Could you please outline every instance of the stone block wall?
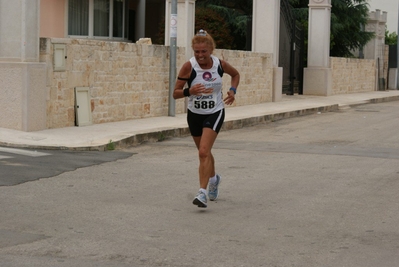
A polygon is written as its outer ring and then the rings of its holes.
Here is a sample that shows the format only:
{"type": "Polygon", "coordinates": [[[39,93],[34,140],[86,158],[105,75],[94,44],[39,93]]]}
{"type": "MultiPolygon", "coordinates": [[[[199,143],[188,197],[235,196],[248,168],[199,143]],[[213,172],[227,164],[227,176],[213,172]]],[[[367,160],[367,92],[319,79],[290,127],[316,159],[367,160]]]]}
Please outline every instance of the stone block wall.
{"type": "MultiPolygon", "coordinates": [[[[40,61],[47,64],[47,128],[57,128],[75,126],[75,98],[74,87],[89,87],[93,124],[162,116],[168,116],[169,78],[169,47],[165,46],[103,41],[99,40],[42,38],[40,44],[40,61]],[[65,44],[66,50],[66,66],[64,71],[54,71],[54,44],[65,44]]],[[[250,105],[272,101],[272,84],[273,78],[272,55],[245,51],[217,50],[213,53],[220,58],[226,60],[240,71],[241,80],[234,106],[250,105]]],[[[185,61],[185,49],[179,47],[177,51],[177,72],[185,61]]],[[[176,101],[175,114],[185,113],[185,102],[182,98],[176,101]]],[[[224,93],[230,86],[229,75],[224,75],[224,93]]]]}
{"type": "MultiPolygon", "coordinates": [[[[237,92],[236,100],[232,106],[241,106],[272,102],[273,82],[273,63],[272,54],[259,53],[255,52],[231,50],[218,50],[217,48],[213,54],[219,58],[227,61],[240,72],[240,83],[237,92]]],[[[226,74],[223,77],[223,82],[224,86],[223,93],[230,89],[230,76],[226,74]]]]}
{"type": "Polygon", "coordinates": [[[333,95],[339,94],[343,94],[365,92],[376,91],[376,61],[372,60],[351,58],[344,58],[330,57],[330,64],[332,71],[332,83],[333,95]]]}

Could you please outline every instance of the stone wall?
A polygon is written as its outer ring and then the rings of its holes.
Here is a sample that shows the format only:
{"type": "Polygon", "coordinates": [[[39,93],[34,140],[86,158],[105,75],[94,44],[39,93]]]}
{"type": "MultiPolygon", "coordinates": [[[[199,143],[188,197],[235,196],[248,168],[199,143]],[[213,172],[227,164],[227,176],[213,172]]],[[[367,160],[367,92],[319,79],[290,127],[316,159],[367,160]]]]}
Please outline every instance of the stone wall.
{"type": "Polygon", "coordinates": [[[365,92],[376,91],[376,61],[374,60],[359,59],[353,58],[342,58],[330,57],[330,64],[332,71],[332,81],[333,95],[339,94],[343,94],[365,92]]]}
{"type": "MultiPolygon", "coordinates": [[[[58,39],[42,38],[40,44],[40,61],[47,64],[47,128],[57,128],[75,126],[75,98],[74,87],[89,87],[93,125],[94,124],[168,115],[169,79],[169,47],[164,46],[81,39],[58,39]],[[64,44],[66,48],[66,63],[64,71],[55,71],[53,66],[54,58],[54,44],[64,44]]],[[[273,77],[272,54],[227,50],[215,50],[214,55],[227,61],[239,70],[241,77],[241,81],[234,106],[252,105],[272,101],[272,87],[273,77]]],[[[185,49],[179,47],[177,51],[177,72],[185,61],[185,49]]],[[[176,101],[175,114],[185,113],[185,102],[182,98],[176,101]]],[[[224,75],[224,93],[230,86],[229,75],[224,75]]]]}

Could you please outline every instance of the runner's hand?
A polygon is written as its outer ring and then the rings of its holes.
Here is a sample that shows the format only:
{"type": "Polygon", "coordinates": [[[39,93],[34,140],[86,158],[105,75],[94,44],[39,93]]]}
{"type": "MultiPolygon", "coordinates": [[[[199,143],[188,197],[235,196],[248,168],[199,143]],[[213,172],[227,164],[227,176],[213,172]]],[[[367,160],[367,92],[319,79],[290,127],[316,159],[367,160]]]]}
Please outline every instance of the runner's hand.
{"type": "Polygon", "coordinates": [[[214,88],[208,88],[208,89],[202,84],[196,84],[190,88],[190,93],[191,95],[195,95],[199,96],[205,94],[212,93],[213,89],[214,88]]]}
{"type": "Polygon", "coordinates": [[[228,105],[234,104],[233,103],[235,100],[235,95],[233,91],[230,90],[227,92],[227,96],[228,97],[224,98],[224,103],[228,105]]]}

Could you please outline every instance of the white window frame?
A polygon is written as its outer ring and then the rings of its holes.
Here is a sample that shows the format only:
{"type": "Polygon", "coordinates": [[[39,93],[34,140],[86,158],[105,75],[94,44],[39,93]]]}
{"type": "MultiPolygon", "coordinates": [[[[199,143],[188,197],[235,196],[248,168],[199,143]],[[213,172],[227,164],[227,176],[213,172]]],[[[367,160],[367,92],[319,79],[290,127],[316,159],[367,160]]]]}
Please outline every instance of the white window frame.
{"type": "Polygon", "coordinates": [[[89,0],[89,9],[88,36],[80,35],[69,35],[68,22],[68,18],[69,18],[68,14],[69,10],[69,0],[67,0],[66,3],[66,14],[67,12],[66,19],[66,31],[68,38],[85,39],[83,38],[91,39],[108,40],[125,41],[127,40],[127,36],[125,36],[126,18],[126,0],[123,0],[123,14],[122,23],[123,21],[122,30],[122,37],[113,37],[113,24],[114,4],[114,0],[110,0],[109,29],[109,33],[108,37],[102,36],[94,36],[94,0],[89,0]]]}

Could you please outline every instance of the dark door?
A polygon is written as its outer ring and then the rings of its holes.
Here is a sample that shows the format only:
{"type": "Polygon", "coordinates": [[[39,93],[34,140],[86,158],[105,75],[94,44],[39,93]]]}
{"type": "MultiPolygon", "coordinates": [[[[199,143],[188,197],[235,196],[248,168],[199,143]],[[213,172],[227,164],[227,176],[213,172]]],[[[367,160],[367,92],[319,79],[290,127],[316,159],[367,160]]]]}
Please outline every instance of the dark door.
{"type": "Polygon", "coordinates": [[[303,92],[303,69],[304,53],[303,32],[296,20],[292,11],[292,8],[289,4],[288,0],[281,0],[280,17],[279,62],[279,67],[283,67],[283,94],[292,95],[295,93],[302,94],[303,92]]]}

